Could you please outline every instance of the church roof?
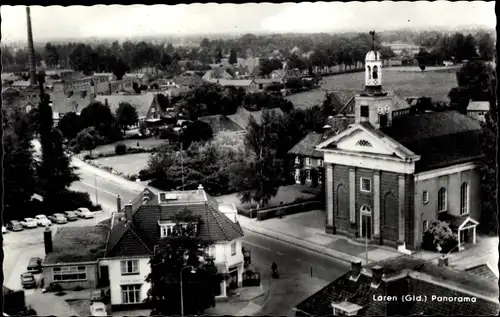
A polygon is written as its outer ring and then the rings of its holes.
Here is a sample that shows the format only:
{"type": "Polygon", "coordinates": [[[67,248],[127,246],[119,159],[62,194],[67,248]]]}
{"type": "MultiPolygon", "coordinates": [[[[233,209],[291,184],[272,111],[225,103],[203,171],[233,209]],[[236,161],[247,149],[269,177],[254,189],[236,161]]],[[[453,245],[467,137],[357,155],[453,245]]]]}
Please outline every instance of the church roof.
{"type": "Polygon", "coordinates": [[[480,122],[474,119],[454,111],[427,113],[419,115],[400,116],[393,119],[392,126],[380,129],[381,131],[420,156],[422,157],[416,164],[416,171],[419,172],[467,162],[481,157],[481,129],[480,122]]]}

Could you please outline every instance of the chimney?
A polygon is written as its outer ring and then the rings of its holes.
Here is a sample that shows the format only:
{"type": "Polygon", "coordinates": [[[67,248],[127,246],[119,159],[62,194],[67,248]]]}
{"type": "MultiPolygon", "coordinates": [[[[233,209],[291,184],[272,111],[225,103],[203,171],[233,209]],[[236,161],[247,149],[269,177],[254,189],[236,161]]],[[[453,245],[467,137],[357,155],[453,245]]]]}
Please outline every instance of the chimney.
{"type": "Polygon", "coordinates": [[[51,228],[47,226],[45,229],[44,234],[44,239],[45,253],[46,255],[52,252],[53,250],[52,232],[51,228]]]}
{"type": "Polygon", "coordinates": [[[383,273],[383,269],[385,269],[381,266],[377,265],[372,268],[372,280],[371,287],[373,288],[377,288],[381,282],[382,281],[383,273]]]}
{"type": "Polygon", "coordinates": [[[117,206],[117,212],[121,212],[121,197],[122,196],[118,195],[116,200],[117,206]]]}
{"type": "Polygon", "coordinates": [[[200,196],[204,195],[204,189],[202,185],[200,184],[198,187],[198,193],[200,196]]]}
{"type": "Polygon", "coordinates": [[[36,75],[36,64],[34,48],[32,29],[31,22],[30,7],[26,5],[27,25],[28,39],[29,59],[29,63],[30,85],[32,86],[36,86],[37,82],[36,75]]]}
{"type": "Polygon", "coordinates": [[[357,280],[361,274],[362,267],[362,263],[361,260],[356,260],[351,262],[351,273],[350,280],[353,281],[357,281],[357,280]]]}
{"type": "Polygon", "coordinates": [[[127,222],[132,222],[133,211],[133,207],[132,204],[128,203],[130,204],[126,204],[124,210],[125,208],[125,218],[127,222]]]}

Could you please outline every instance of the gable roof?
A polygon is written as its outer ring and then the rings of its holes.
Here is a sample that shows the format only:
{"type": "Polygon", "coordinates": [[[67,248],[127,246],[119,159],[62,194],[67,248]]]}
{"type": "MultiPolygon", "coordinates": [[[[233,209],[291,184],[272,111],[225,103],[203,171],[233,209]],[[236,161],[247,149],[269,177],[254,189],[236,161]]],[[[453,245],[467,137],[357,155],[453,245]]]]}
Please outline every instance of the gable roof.
{"type": "Polygon", "coordinates": [[[384,276],[378,288],[370,287],[372,280],[370,271],[364,270],[356,281],[349,280],[353,272],[348,272],[331,283],[296,306],[297,310],[302,314],[315,315],[331,315],[333,311],[331,306],[332,302],[347,301],[364,307],[357,314],[363,316],[379,315],[378,316],[425,314],[430,315],[497,315],[500,306],[494,294],[498,292],[498,285],[493,281],[478,279],[465,272],[460,272],[447,268],[441,268],[434,264],[406,256],[402,256],[388,261],[369,265],[369,269],[376,265],[382,265],[384,272],[384,276]],[[408,302],[373,301],[373,295],[404,295],[406,294],[427,296],[428,300],[408,302]],[[430,300],[432,295],[447,297],[475,297],[476,302],[440,301],[430,300]]]}
{"type": "Polygon", "coordinates": [[[146,117],[156,97],[156,93],[144,93],[146,94],[132,95],[102,95],[96,96],[95,100],[105,104],[106,100],[112,112],[115,113],[118,108],[119,104],[123,102],[127,102],[136,108],[139,117],[146,117]]]}
{"type": "Polygon", "coordinates": [[[395,155],[402,159],[410,159],[417,160],[421,158],[409,149],[405,147],[390,137],[379,131],[374,128],[370,123],[366,122],[360,122],[362,123],[355,124],[350,128],[328,139],[321,143],[317,146],[317,150],[325,150],[334,149],[336,143],[360,130],[365,132],[373,136],[382,142],[392,150],[393,150],[395,155]]]}
{"type": "Polygon", "coordinates": [[[217,201],[204,192],[200,197],[198,190],[190,191],[172,191],[167,193],[174,193],[179,195],[179,201],[172,203],[166,203],[158,204],[158,195],[160,191],[147,188],[132,202],[133,206],[133,219],[132,223],[120,220],[118,220],[110,232],[107,241],[106,252],[106,256],[112,257],[117,256],[125,256],[148,255],[161,240],[158,225],[158,221],[167,220],[171,220],[174,215],[185,210],[186,208],[192,212],[193,216],[199,216],[201,220],[198,237],[203,240],[215,242],[230,241],[243,237],[243,231],[239,223],[234,222],[218,209],[218,205],[217,201]],[[147,193],[150,198],[148,203],[142,203],[142,197],[147,193]]]}
{"type": "Polygon", "coordinates": [[[480,277],[489,280],[498,280],[497,270],[495,270],[487,263],[483,263],[485,264],[482,264],[467,268],[467,269],[464,270],[469,273],[480,277]]]}
{"type": "Polygon", "coordinates": [[[201,77],[195,74],[191,74],[193,75],[182,75],[174,77],[172,80],[175,84],[182,86],[186,86],[190,87],[191,86],[195,86],[199,85],[203,83],[203,81],[201,77]]]}
{"type": "Polygon", "coordinates": [[[481,134],[482,134],[480,122],[470,117],[461,114],[455,111],[446,111],[417,115],[399,116],[393,119],[392,126],[381,129],[383,133],[395,139],[395,140],[411,150],[421,156],[421,159],[416,165],[417,172],[439,168],[475,160],[482,156],[481,145],[481,134]]]}
{"type": "Polygon", "coordinates": [[[125,221],[118,220],[110,230],[106,244],[105,256],[108,257],[130,256],[145,255],[150,255],[152,252],[147,245],[136,231],[132,223],[125,221]]]}
{"type": "Polygon", "coordinates": [[[314,132],[309,132],[305,137],[292,147],[288,152],[288,154],[295,155],[318,158],[323,158],[323,153],[315,148],[323,139],[323,134],[318,133],[314,132]]]}
{"type": "Polygon", "coordinates": [[[88,88],[84,88],[73,92],[69,98],[63,91],[54,91],[49,93],[50,99],[52,103],[52,109],[53,113],[64,114],[71,112],[81,112],[83,108],[87,107],[90,103],[94,101],[93,95],[88,88]],[[83,94],[81,93],[86,92],[83,94]]]}
{"type": "Polygon", "coordinates": [[[490,102],[486,101],[470,101],[467,108],[467,111],[489,111],[490,109],[490,102]]]}
{"type": "MultiPolygon", "coordinates": [[[[229,115],[228,114],[228,118],[239,126],[244,130],[247,127],[250,116],[253,116],[256,122],[260,124],[261,123],[262,113],[263,110],[255,111],[249,111],[242,107],[238,108],[237,112],[235,114],[229,115]]],[[[283,115],[283,111],[281,109],[277,108],[272,108],[274,109],[266,109],[269,111],[273,111],[277,113],[278,114],[283,115]]]]}

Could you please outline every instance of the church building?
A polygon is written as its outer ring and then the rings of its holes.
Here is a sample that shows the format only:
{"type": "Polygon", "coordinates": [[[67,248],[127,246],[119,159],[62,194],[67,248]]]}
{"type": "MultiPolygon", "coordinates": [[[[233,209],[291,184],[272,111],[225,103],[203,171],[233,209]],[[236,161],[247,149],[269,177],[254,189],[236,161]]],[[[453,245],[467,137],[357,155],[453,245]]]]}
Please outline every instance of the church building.
{"type": "Polygon", "coordinates": [[[477,161],[481,158],[481,129],[479,121],[454,111],[436,112],[417,114],[395,101],[395,97],[382,89],[383,72],[381,54],[373,49],[366,54],[365,73],[365,90],[355,97],[354,124],[343,131],[324,140],[315,147],[316,151],[322,152],[325,170],[326,202],[326,233],[341,234],[353,238],[396,247],[405,251],[417,248],[421,245],[423,235],[433,220],[447,220],[458,235],[460,250],[468,243],[476,244],[476,228],[480,214],[480,180],[477,161]]]}

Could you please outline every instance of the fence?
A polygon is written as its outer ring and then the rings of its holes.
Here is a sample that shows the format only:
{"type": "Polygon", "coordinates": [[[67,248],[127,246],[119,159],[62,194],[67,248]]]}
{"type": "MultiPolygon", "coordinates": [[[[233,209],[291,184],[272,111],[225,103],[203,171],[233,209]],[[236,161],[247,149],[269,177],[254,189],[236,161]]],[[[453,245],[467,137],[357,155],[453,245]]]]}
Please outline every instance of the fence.
{"type": "Polygon", "coordinates": [[[282,210],[282,215],[289,215],[308,211],[316,209],[322,209],[323,207],[322,202],[315,200],[308,200],[297,203],[293,203],[264,209],[254,210],[248,210],[237,208],[238,215],[239,214],[252,219],[256,217],[259,221],[277,217],[279,216],[278,211],[282,210]]]}

